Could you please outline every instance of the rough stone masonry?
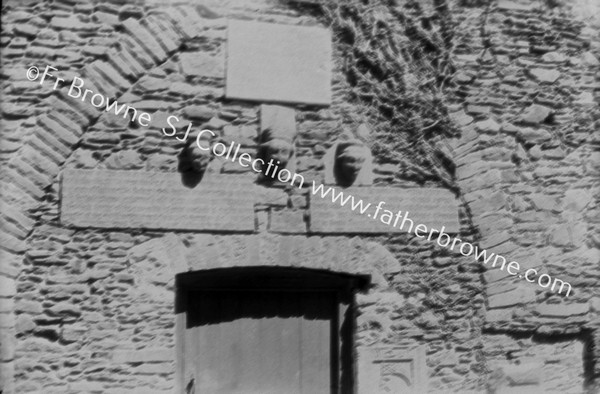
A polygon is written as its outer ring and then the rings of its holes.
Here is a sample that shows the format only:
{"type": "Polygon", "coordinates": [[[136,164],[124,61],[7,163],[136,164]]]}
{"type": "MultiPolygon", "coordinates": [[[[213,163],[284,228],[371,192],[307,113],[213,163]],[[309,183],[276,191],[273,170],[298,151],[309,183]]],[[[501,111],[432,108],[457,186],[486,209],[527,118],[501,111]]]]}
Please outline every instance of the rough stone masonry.
{"type": "Polygon", "coordinates": [[[0,144],[0,393],[168,393],[221,392],[288,385],[284,392],[351,392],[476,393],[594,393],[600,390],[599,140],[600,26],[579,1],[374,1],[284,0],[222,1],[17,0],[3,2],[1,19],[2,137],[0,144]],[[187,148],[182,140],[164,135],[178,117],[178,137],[185,135],[188,123],[216,133],[204,143],[238,144],[251,158],[276,158],[287,169],[319,183],[348,186],[377,201],[394,199],[422,208],[423,221],[450,220],[459,238],[571,283],[574,291],[567,299],[411,235],[377,229],[301,189],[263,180],[253,169],[187,148]],[[90,91],[131,106],[151,117],[148,127],[27,79],[27,68],[53,65],[68,84],[80,77],[90,91]],[[445,204],[426,204],[420,195],[445,204]]]}

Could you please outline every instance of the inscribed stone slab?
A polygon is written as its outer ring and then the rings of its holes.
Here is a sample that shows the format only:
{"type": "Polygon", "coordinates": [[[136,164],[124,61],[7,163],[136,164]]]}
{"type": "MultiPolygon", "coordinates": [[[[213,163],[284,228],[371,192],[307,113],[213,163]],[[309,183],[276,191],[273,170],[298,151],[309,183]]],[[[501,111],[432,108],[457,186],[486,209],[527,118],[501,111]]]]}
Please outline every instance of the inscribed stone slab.
{"type": "Polygon", "coordinates": [[[368,348],[359,346],[358,352],[358,390],[358,394],[399,393],[410,393],[419,394],[427,391],[427,375],[425,346],[388,346],[368,348]]]}
{"type": "Polygon", "coordinates": [[[61,223],[78,227],[167,229],[178,230],[221,230],[249,232],[255,230],[253,188],[248,178],[229,175],[205,179],[199,185],[192,189],[182,186],[179,173],[168,173],[136,171],[86,170],[68,169],[63,172],[62,182],[61,223]]]}
{"type": "Polygon", "coordinates": [[[226,94],[228,98],[289,103],[302,103],[326,105],[331,104],[331,62],[332,48],[331,31],[320,27],[295,26],[266,23],[230,20],[228,30],[227,68],[226,75],[226,94]]]}
{"type": "MultiPolygon", "coordinates": [[[[325,199],[318,195],[310,195],[310,231],[314,233],[386,233],[402,231],[393,226],[397,211],[403,211],[397,227],[399,227],[405,212],[408,211],[408,218],[414,222],[413,228],[419,224],[425,224],[429,229],[433,228],[438,230],[445,226],[444,231],[454,233],[459,232],[458,201],[449,190],[438,188],[415,188],[409,189],[385,187],[353,187],[345,189],[335,188],[336,193],[343,192],[344,196],[353,196],[355,203],[361,198],[364,204],[371,203],[369,209],[362,214],[351,209],[351,200],[344,206],[340,206],[340,198],[334,203],[331,199],[331,193],[325,199]],[[384,208],[394,213],[394,218],[389,226],[379,221],[384,212],[384,208]],[[380,201],[384,202],[377,218],[373,219],[376,206],[380,201]]],[[[409,225],[407,220],[403,232],[407,229],[409,225]]]]}

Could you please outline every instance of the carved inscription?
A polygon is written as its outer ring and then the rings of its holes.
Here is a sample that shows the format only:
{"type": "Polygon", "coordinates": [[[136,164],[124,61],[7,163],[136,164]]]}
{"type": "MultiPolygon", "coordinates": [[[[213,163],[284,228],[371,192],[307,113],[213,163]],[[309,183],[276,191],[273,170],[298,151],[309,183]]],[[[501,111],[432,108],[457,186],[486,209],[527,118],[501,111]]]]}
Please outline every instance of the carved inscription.
{"type": "Polygon", "coordinates": [[[359,214],[359,207],[353,211],[351,207],[352,199],[342,207],[339,201],[333,202],[330,194],[323,198],[319,195],[312,195],[310,205],[310,231],[316,233],[385,233],[403,231],[407,231],[410,223],[406,220],[402,230],[399,228],[406,212],[408,219],[413,221],[413,229],[419,224],[424,224],[429,228],[440,229],[444,226],[444,231],[454,233],[459,232],[458,201],[449,190],[438,188],[419,188],[409,189],[385,187],[354,187],[344,189],[336,188],[336,193],[343,192],[344,196],[353,196],[355,204],[362,198],[364,208],[369,203],[371,204],[364,214],[359,214]],[[391,221],[390,226],[380,221],[384,210],[389,210],[395,215],[398,211],[402,211],[402,215],[394,228],[395,216],[391,221]],[[380,201],[385,202],[381,206],[378,216],[374,219],[376,207],[380,201]]]}
{"type": "Polygon", "coordinates": [[[69,169],[63,172],[62,187],[61,221],[65,224],[80,227],[168,229],[179,230],[221,230],[249,232],[255,230],[253,190],[250,179],[236,176],[221,176],[217,179],[205,178],[197,187],[190,189],[182,185],[179,174],[137,171],[87,170],[69,169]]]}

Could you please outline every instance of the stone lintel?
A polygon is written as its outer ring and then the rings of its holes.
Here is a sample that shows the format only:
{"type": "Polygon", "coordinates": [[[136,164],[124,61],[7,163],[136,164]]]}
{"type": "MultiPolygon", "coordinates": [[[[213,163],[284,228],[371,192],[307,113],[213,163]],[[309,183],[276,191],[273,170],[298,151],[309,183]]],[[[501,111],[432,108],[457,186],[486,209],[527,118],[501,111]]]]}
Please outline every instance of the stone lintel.
{"type": "Polygon", "coordinates": [[[90,170],[68,169],[63,172],[62,183],[61,223],[76,227],[121,228],[176,230],[255,232],[253,187],[248,178],[231,175],[205,179],[195,188],[187,188],[182,184],[179,173],[171,173],[135,171],[90,170]]]}

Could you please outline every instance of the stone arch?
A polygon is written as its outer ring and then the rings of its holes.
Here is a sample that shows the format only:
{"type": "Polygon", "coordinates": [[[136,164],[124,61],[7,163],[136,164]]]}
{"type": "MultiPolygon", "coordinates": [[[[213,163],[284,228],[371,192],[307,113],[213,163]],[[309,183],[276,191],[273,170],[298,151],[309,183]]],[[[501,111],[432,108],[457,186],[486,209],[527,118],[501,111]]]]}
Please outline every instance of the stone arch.
{"type": "MultiPolygon", "coordinates": [[[[387,277],[401,270],[401,264],[382,244],[357,237],[286,235],[269,233],[245,234],[213,234],[167,233],[133,247],[128,256],[131,272],[135,278],[135,298],[157,303],[172,302],[176,312],[174,334],[177,339],[185,313],[178,301],[180,286],[194,285],[194,280],[204,274],[210,275],[215,272],[237,274],[263,268],[275,277],[285,271],[289,275],[303,274],[307,277],[316,274],[350,278],[355,283],[361,283],[356,289],[354,306],[349,315],[353,322],[351,331],[346,333],[352,341],[354,348],[361,351],[374,342],[379,342],[392,328],[391,312],[404,302],[402,297],[392,286],[387,277]],[[381,313],[374,313],[375,309],[386,311],[381,313]]],[[[121,350],[114,357],[121,362],[137,362],[148,355],[139,350],[121,350]]],[[[179,350],[178,345],[172,344],[159,350],[165,354],[165,359],[175,360],[179,350]]],[[[174,381],[178,384],[184,379],[179,375],[174,381]]]]}
{"type": "Polygon", "coordinates": [[[203,234],[177,235],[170,233],[161,237],[150,240],[131,249],[129,259],[142,287],[157,282],[173,284],[174,279],[177,274],[215,269],[250,267],[290,267],[322,270],[337,273],[355,275],[369,275],[371,279],[371,287],[380,291],[393,291],[386,277],[401,270],[401,263],[380,243],[366,240],[356,237],[331,236],[327,237],[291,235],[283,235],[264,233],[245,235],[223,235],[203,234]]]}
{"type": "MultiPolygon", "coordinates": [[[[12,301],[18,292],[16,283],[31,234],[36,224],[30,213],[41,206],[49,188],[56,184],[56,180],[68,159],[75,151],[83,136],[105,113],[91,105],[75,98],[67,97],[68,88],[64,88],[52,94],[40,104],[45,110],[34,119],[35,126],[22,142],[21,147],[9,155],[2,185],[2,205],[6,220],[0,231],[0,296],[1,310],[7,317],[3,319],[2,341],[3,345],[0,353],[0,391],[14,392],[15,350],[16,346],[15,319],[12,301]]],[[[197,8],[190,6],[179,6],[164,11],[159,15],[152,15],[141,22],[134,17],[128,18],[122,22],[124,29],[121,35],[129,43],[116,48],[111,48],[103,58],[98,57],[78,70],[76,75],[84,77],[87,86],[96,92],[99,85],[103,88],[101,92],[118,100],[138,81],[155,67],[169,60],[178,50],[182,42],[199,34],[201,29],[197,24],[203,17],[197,8]]]]}

